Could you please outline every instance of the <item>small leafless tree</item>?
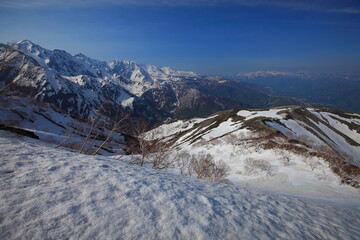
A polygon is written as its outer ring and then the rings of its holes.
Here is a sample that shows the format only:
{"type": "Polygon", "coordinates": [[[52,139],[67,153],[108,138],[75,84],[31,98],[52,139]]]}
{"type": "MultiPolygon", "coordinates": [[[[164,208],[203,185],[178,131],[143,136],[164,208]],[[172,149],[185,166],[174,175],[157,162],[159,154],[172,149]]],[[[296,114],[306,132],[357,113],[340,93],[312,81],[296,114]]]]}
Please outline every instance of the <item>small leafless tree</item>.
{"type": "Polygon", "coordinates": [[[271,166],[269,162],[265,160],[259,159],[254,159],[250,157],[248,158],[246,158],[244,164],[245,164],[244,168],[245,172],[245,174],[249,175],[254,174],[261,172],[265,172],[268,174],[271,170],[271,166]]]}
{"type": "Polygon", "coordinates": [[[155,169],[163,169],[171,167],[174,165],[175,160],[171,155],[170,149],[168,145],[164,143],[160,142],[154,142],[153,145],[151,153],[149,156],[150,158],[150,163],[152,164],[152,168],[155,169]]]}
{"type": "Polygon", "coordinates": [[[93,119],[92,118],[92,122],[91,120],[92,124],[91,127],[79,151],[79,153],[82,153],[90,137],[93,132],[94,127],[98,124],[97,123],[98,118],[97,117],[93,119]]]}
{"type": "Polygon", "coordinates": [[[114,118],[110,128],[110,132],[107,135],[105,139],[94,152],[92,155],[94,155],[98,154],[98,153],[109,140],[112,135],[115,131],[119,131],[123,126],[122,124],[129,118],[129,114],[127,112],[119,110],[114,118]]]}
{"type": "Polygon", "coordinates": [[[174,160],[179,168],[181,174],[187,176],[191,176],[193,173],[191,166],[190,168],[191,160],[191,155],[186,151],[179,151],[173,156],[174,160]]]}
{"type": "Polygon", "coordinates": [[[75,135],[79,134],[79,132],[83,130],[82,128],[78,128],[75,132],[69,132],[62,142],[61,142],[54,148],[58,148],[64,145],[65,143],[66,142],[73,138],[75,135]]]}
{"type": "Polygon", "coordinates": [[[213,180],[214,182],[231,183],[224,177],[227,176],[229,174],[230,170],[230,168],[224,161],[220,160],[215,165],[213,171],[213,180]]]}
{"type": "Polygon", "coordinates": [[[289,166],[290,162],[292,158],[291,153],[289,151],[285,150],[281,151],[280,161],[281,160],[283,162],[284,166],[289,166]]]}
{"type": "Polygon", "coordinates": [[[94,151],[93,147],[95,143],[95,142],[100,134],[100,132],[97,132],[97,133],[94,137],[90,144],[89,145],[89,146],[85,152],[85,154],[89,154],[93,151],[94,151]]]}
{"type": "Polygon", "coordinates": [[[149,128],[149,123],[144,119],[143,118],[139,119],[130,125],[130,132],[132,136],[136,139],[136,143],[131,146],[131,150],[134,154],[135,152],[139,153],[140,157],[135,163],[136,163],[142,166],[144,165],[146,159],[151,152],[153,147],[153,143],[150,141],[146,139],[146,132],[149,128]]]}
{"type": "Polygon", "coordinates": [[[209,178],[211,174],[211,170],[213,169],[215,164],[214,163],[213,158],[210,154],[203,152],[201,152],[197,154],[192,156],[191,165],[194,171],[197,175],[199,179],[205,179],[209,178]]]}

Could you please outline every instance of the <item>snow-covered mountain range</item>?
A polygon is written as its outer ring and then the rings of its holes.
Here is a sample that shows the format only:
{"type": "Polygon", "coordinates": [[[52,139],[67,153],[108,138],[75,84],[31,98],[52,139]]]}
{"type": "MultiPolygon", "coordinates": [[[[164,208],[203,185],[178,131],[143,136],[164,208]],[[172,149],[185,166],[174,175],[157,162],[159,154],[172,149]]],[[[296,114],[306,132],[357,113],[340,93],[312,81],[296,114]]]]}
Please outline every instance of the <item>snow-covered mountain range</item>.
{"type": "Polygon", "coordinates": [[[170,117],[185,117],[204,116],[217,111],[239,107],[267,107],[288,104],[304,104],[303,102],[289,98],[273,97],[263,93],[258,87],[225,79],[217,76],[200,75],[192,72],[177,71],[167,67],[157,67],[150,65],[143,65],[128,61],[100,61],[89,58],[82,54],[72,55],[62,50],[49,50],[27,40],[0,46],[0,57],[3,63],[0,75],[0,86],[4,87],[12,82],[6,91],[12,91],[16,94],[25,94],[43,102],[49,103],[66,111],[70,114],[80,116],[84,118],[94,117],[97,111],[104,109],[104,105],[112,105],[106,108],[106,114],[112,117],[118,108],[125,108],[138,115],[142,115],[154,121],[160,120],[170,117]]]}

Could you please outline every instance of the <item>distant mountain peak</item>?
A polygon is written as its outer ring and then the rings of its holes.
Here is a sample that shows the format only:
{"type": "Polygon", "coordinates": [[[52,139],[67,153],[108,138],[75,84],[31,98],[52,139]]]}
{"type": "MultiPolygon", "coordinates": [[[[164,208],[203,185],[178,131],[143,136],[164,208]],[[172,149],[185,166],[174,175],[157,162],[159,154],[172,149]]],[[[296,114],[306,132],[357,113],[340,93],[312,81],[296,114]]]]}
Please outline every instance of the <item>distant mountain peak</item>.
{"type": "Polygon", "coordinates": [[[21,40],[16,42],[16,44],[27,44],[36,45],[36,44],[29,40],[24,39],[26,40],[21,40]]]}

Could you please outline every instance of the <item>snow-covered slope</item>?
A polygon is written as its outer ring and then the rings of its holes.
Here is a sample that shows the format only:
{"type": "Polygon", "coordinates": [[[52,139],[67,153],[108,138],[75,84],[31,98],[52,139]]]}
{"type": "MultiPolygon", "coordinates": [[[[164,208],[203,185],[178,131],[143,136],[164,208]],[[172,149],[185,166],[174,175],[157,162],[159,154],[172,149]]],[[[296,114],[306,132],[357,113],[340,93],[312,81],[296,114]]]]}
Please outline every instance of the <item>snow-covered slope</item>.
{"type": "Polygon", "coordinates": [[[317,200],[303,200],[271,194],[229,185],[204,182],[162,171],[156,171],[135,166],[107,157],[91,157],[48,147],[35,140],[23,139],[8,133],[0,131],[0,239],[7,239],[355,239],[360,239],[360,206],[359,201],[350,205],[331,204],[317,200]]]}
{"type": "Polygon", "coordinates": [[[233,110],[218,113],[206,119],[197,119],[186,121],[178,121],[160,126],[149,134],[152,138],[171,143],[177,152],[185,151],[191,154],[196,154],[203,152],[211,154],[216,161],[224,161],[231,169],[228,179],[237,184],[248,184],[255,187],[272,191],[317,197],[341,198],[350,199],[354,196],[360,197],[359,191],[341,183],[346,183],[359,189],[360,173],[360,146],[359,142],[360,132],[360,115],[335,110],[293,107],[271,109],[257,110],[233,110]]]}
{"type": "MultiPolygon", "coordinates": [[[[11,130],[15,132],[24,130],[43,141],[54,144],[54,146],[58,146],[67,147],[79,151],[83,149],[82,153],[92,154],[102,144],[109,134],[111,122],[105,122],[100,119],[96,119],[94,126],[90,121],[87,122],[81,119],[77,119],[72,117],[65,112],[48,104],[40,103],[30,98],[22,97],[5,97],[0,95],[0,126],[11,130]]],[[[99,152],[101,155],[118,154],[123,153],[126,142],[124,136],[115,130],[104,145],[103,144],[99,152]]]]}

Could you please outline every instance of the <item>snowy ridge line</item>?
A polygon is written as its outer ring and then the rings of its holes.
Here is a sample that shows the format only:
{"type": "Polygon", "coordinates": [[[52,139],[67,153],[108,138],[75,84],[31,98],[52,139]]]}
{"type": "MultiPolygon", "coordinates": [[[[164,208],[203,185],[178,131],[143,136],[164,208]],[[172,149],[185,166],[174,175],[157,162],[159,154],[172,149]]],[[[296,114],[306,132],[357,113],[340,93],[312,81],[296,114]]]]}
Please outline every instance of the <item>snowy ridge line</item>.
{"type": "MultiPolygon", "coordinates": [[[[101,61],[90,58],[82,54],[77,54],[73,56],[70,54],[62,50],[55,50],[53,51],[45,49],[36,44],[35,44],[28,40],[24,40],[16,43],[20,51],[30,56],[35,60],[43,67],[52,67],[52,61],[54,61],[55,53],[60,53],[67,58],[66,61],[72,61],[76,63],[75,67],[67,66],[56,66],[54,70],[66,77],[74,77],[81,78],[83,74],[87,74],[90,73],[90,76],[94,76],[98,78],[103,78],[105,73],[105,80],[109,80],[115,83],[117,75],[116,69],[121,69],[120,74],[124,77],[129,78],[135,82],[145,82],[154,83],[158,81],[179,80],[179,77],[194,77],[198,76],[195,72],[176,71],[169,67],[158,67],[147,64],[138,64],[134,62],[125,60],[101,61]]],[[[137,95],[141,95],[140,91],[137,95]]]]}
{"type": "MultiPolygon", "coordinates": [[[[275,128],[285,135],[291,130],[294,134],[299,136],[304,135],[309,137],[317,143],[327,143],[337,147],[341,151],[351,154],[355,158],[360,157],[360,148],[356,145],[346,144],[350,147],[344,145],[343,141],[348,142],[348,138],[356,142],[359,137],[360,139],[360,133],[349,129],[349,125],[345,125],[341,126],[339,122],[331,124],[327,122],[330,126],[325,129],[318,122],[327,123],[322,119],[321,115],[317,115],[312,108],[307,110],[304,108],[305,111],[309,111],[315,118],[304,115],[305,119],[298,119],[296,114],[292,117],[292,111],[300,108],[295,107],[293,108],[286,107],[282,108],[277,108],[266,110],[239,110],[235,116],[226,119],[231,123],[236,116],[242,117],[243,119],[233,122],[232,126],[238,125],[238,128],[247,128],[247,122],[256,119],[266,119],[267,123],[273,122],[272,127],[278,121],[289,130],[281,128],[275,128]],[[337,141],[333,140],[334,136],[336,136],[337,141]],[[329,137],[330,134],[333,137],[329,137]]],[[[182,132],[191,131],[182,136],[181,139],[185,139],[187,141],[200,133],[201,136],[205,136],[205,134],[213,134],[212,131],[222,131],[224,135],[229,134],[237,128],[224,127],[218,126],[212,129],[211,125],[217,125],[216,120],[213,121],[209,124],[205,124],[205,127],[201,126],[209,119],[199,119],[195,121],[199,127],[188,128],[181,130],[182,132]],[[204,128],[209,128],[205,133],[204,128]]],[[[170,135],[164,132],[169,131],[167,125],[164,125],[164,127],[160,127],[156,130],[168,136],[170,135]]],[[[172,123],[176,126],[184,125],[189,126],[194,126],[186,122],[182,122],[180,123],[172,123]]],[[[176,136],[176,130],[172,127],[171,133],[176,136]]],[[[357,120],[352,122],[357,125],[357,120]]],[[[218,138],[221,135],[215,134],[218,138]]],[[[223,121],[219,124],[225,124],[223,121]]],[[[348,121],[352,121],[350,118],[348,121]]]]}

